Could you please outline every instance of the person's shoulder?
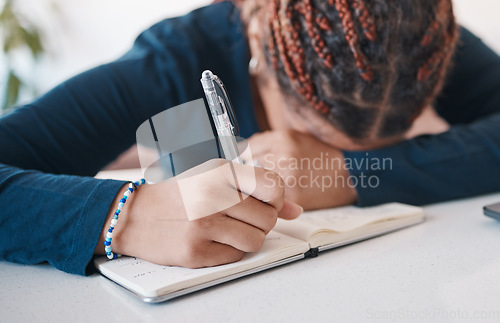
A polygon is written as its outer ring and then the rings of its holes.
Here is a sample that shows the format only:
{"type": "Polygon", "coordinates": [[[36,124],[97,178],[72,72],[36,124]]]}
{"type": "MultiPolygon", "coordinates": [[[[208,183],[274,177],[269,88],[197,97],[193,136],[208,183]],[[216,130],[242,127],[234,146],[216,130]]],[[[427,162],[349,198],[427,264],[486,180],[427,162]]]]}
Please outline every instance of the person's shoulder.
{"type": "Polygon", "coordinates": [[[226,27],[226,28],[233,24],[240,24],[240,14],[239,10],[232,1],[223,1],[210,4],[206,6],[195,9],[185,15],[173,18],[166,19],[158,24],[166,23],[183,24],[192,27],[199,27],[208,32],[213,31],[214,28],[226,27]]]}
{"type": "Polygon", "coordinates": [[[160,35],[167,34],[171,36],[172,33],[186,37],[198,39],[200,36],[204,38],[207,37],[213,40],[229,37],[234,38],[234,32],[241,33],[242,29],[242,25],[240,17],[240,12],[236,5],[231,1],[221,1],[198,8],[182,16],[164,19],[153,26],[148,30],[160,35]]]}
{"type": "Polygon", "coordinates": [[[195,9],[190,14],[194,15],[207,16],[214,20],[218,20],[217,17],[221,15],[238,13],[239,15],[239,10],[233,1],[217,1],[213,3],[206,6],[195,9]]]}
{"type": "Polygon", "coordinates": [[[241,30],[241,23],[240,12],[236,5],[231,1],[221,1],[196,9],[184,17],[195,26],[197,26],[206,33],[209,33],[213,36],[218,34],[227,32],[229,30],[241,30]]]}
{"type": "Polygon", "coordinates": [[[482,42],[480,38],[467,28],[463,26],[459,26],[458,33],[459,31],[459,39],[458,46],[461,47],[476,43],[478,42],[482,42]]]}
{"type": "Polygon", "coordinates": [[[498,63],[499,57],[497,53],[496,53],[481,40],[481,38],[476,35],[470,30],[463,26],[459,26],[459,38],[455,55],[455,64],[466,66],[488,65],[492,62],[498,63]]]}

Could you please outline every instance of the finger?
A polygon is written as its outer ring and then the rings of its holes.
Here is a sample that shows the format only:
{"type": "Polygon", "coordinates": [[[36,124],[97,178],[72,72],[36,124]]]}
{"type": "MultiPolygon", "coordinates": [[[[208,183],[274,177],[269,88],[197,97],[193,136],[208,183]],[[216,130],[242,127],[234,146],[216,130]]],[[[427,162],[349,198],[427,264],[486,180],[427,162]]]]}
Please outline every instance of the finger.
{"type": "Polygon", "coordinates": [[[278,217],[288,220],[291,220],[296,218],[300,216],[303,212],[303,208],[299,205],[285,199],[284,204],[280,211],[278,213],[278,217]]]}
{"type": "Polygon", "coordinates": [[[238,190],[245,195],[250,195],[262,201],[271,205],[277,209],[281,209],[283,202],[285,184],[279,175],[272,171],[263,168],[244,165],[227,161],[218,160],[217,162],[225,169],[217,174],[225,179],[225,183],[230,185],[234,189],[238,190]]]}
{"type": "Polygon", "coordinates": [[[244,252],[240,250],[229,245],[213,241],[212,241],[209,248],[207,254],[211,257],[206,261],[209,263],[205,266],[211,267],[235,262],[241,260],[244,255],[244,252]]]}
{"type": "Polygon", "coordinates": [[[275,226],[277,219],[277,210],[273,207],[261,201],[249,196],[240,203],[222,212],[234,219],[244,222],[261,230],[266,234],[275,226]]]}
{"type": "Polygon", "coordinates": [[[211,241],[207,241],[198,247],[191,250],[190,255],[179,264],[173,264],[176,265],[191,268],[211,267],[235,262],[240,260],[244,256],[244,252],[229,245],[211,241]]]}
{"type": "Polygon", "coordinates": [[[200,219],[200,225],[206,228],[204,234],[207,239],[234,247],[239,250],[246,252],[256,252],[262,245],[265,238],[265,234],[262,230],[241,221],[225,216],[221,216],[219,217],[215,217],[200,219]],[[202,222],[206,222],[209,221],[209,224],[202,222]]]}
{"type": "MultiPolygon", "coordinates": [[[[257,199],[262,201],[272,206],[278,211],[282,208],[284,200],[284,192],[285,184],[280,176],[275,172],[259,167],[254,167],[242,165],[235,163],[233,165],[236,174],[237,185],[234,185],[235,182],[233,178],[233,184],[235,189],[237,189],[246,195],[250,195],[257,199]]],[[[227,182],[231,183],[231,178],[226,178],[227,182]]]]}

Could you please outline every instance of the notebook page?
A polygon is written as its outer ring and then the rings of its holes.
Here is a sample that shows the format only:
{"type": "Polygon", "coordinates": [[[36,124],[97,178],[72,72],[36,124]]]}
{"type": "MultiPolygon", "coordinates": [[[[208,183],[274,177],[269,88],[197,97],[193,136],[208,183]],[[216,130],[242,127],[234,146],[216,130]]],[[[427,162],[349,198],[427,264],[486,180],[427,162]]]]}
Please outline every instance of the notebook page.
{"type": "Polygon", "coordinates": [[[139,258],[127,257],[120,258],[112,261],[106,261],[105,257],[96,260],[96,264],[100,271],[106,276],[124,286],[144,296],[153,297],[196,285],[269,263],[299,254],[305,252],[309,249],[309,245],[303,241],[298,240],[276,232],[270,232],[267,237],[262,248],[257,253],[248,253],[239,261],[235,263],[213,267],[196,269],[168,266],[162,266],[150,263],[139,258]]]}
{"type": "Polygon", "coordinates": [[[301,218],[291,221],[285,220],[278,218],[277,224],[273,230],[281,233],[285,235],[293,237],[300,240],[309,241],[311,235],[315,232],[321,229],[321,227],[309,222],[300,220],[305,217],[308,212],[304,212],[300,217],[301,218]]]}
{"type": "Polygon", "coordinates": [[[302,240],[308,241],[311,235],[319,230],[326,229],[337,232],[346,232],[357,229],[372,223],[410,216],[422,212],[421,208],[397,203],[390,203],[378,206],[362,208],[351,206],[329,209],[305,212],[296,220],[289,222],[283,220],[279,220],[275,230],[302,240]]]}

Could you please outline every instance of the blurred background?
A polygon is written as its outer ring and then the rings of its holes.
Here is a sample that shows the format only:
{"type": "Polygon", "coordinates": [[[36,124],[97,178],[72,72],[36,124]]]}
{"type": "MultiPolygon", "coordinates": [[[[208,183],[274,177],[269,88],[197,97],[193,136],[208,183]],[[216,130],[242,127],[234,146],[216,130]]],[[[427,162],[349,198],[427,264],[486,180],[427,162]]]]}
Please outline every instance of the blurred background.
{"type": "MultiPolygon", "coordinates": [[[[201,6],[209,4],[213,0],[184,0],[180,1],[148,0],[0,0],[0,42],[2,50],[0,54],[0,114],[13,105],[28,102],[38,95],[45,92],[66,79],[90,68],[110,61],[120,56],[129,49],[140,32],[156,22],[166,18],[181,15],[201,6]]],[[[496,16],[500,10],[500,0],[453,0],[458,22],[469,28],[480,37],[500,54],[500,19],[496,16]]]]}

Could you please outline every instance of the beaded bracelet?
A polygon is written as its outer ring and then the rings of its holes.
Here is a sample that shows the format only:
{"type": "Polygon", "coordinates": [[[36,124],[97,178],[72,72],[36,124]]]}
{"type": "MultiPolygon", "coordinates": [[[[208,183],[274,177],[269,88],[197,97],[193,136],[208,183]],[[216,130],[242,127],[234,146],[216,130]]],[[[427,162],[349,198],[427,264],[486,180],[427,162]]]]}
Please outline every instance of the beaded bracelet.
{"type": "Polygon", "coordinates": [[[135,182],[130,182],[129,186],[125,192],[123,197],[119,200],[118,206],[111,221],[111,223],[106,236],[104,243],[106,256],[110,259],[116,259],[117,257],[121,257],[121,255],[112,252],[111,242],[113,235],[113,231],[117,223],[118,219],[123,207],[125,204],[129,196],[141,185],[147,184],[144,178],[140,180],[135,182]]]}

